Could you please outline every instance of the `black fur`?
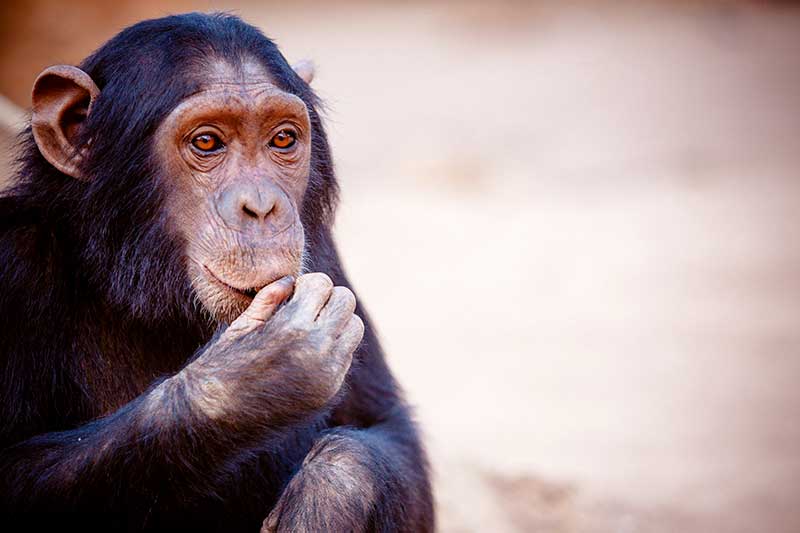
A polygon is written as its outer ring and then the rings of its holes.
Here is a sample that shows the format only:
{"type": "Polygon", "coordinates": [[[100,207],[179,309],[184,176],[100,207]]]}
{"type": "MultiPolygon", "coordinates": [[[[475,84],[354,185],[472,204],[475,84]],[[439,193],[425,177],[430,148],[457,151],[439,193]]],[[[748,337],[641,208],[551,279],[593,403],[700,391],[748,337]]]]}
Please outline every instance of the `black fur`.
{"type": "Polygon", "coordinates": [[[78,511],[111,513],[109,525],[134,530],[257,531],[286,487],[310,496],[281,512],[296,524],[314,524],[322,512],[331,532],[356,522],[373,531],[425,531],[433,529],[433,513],[426,461],[415,428],[362,307],[357,311],[368,327],[341,394],[332,406],[310,419],[290,420],[278,430],[241,431],[235,420],[215,426],[192,419],[181,385],[170,388],[165,409],[155,412],[142,407],[146,391],[178,372],[213,337],[215,328],[196,307],[184,267],[183,243],[168,228],[162,206],[167,189],[149,144],[159,123],[183,99],[203,87],[198,66],[220,57],[236,65],[247,57],[261,61],[281,88],[302,98],[309,107],[313,131],[312,171],[302,210],[311,270],[328,273],[336,284],[348,286],[330,232],[337,192],[330,153],[313,92],[292,70],[274,44],[253,27],[230,15],[188,14],[141,22],[121,32],[81,64],[101,91],[80,133],[93,142],[83,170],[92,179],[82,182],[58,172],[41,156],[29,130],[22,134],[17,184],[0,199],[0,508],[4,511],[78,511]],[[317,493],[300,466],[313,447],[313,454],[347,453],[360,458],[353,474],[375,496],[371,499],[342,485],[334,494],[317,493]]]}

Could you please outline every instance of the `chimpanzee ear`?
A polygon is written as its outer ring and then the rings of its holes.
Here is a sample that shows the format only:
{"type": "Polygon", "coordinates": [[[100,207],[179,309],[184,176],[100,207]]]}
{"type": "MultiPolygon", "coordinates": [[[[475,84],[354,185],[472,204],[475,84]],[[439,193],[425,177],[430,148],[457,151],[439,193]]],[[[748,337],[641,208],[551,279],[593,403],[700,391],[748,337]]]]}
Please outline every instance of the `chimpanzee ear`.
{"type": "Polygon", "coordinates": [[[307,59],[296,62],[292,67],[296,74],[308,84],[312,82],[315,72],[315,67],[312,61],[307,59]]]}
{"type": "Polygon", "coordinates": [[[77,179],[85,179],[80,170],[80,165],[87,152],[87,146],[76,146],[80,129],[100,91],[89,75],[80,69],[72,66],[59,65],[46,68],[35,81],[32,93],[32,114],[31,125],[34,138],[40,151],[47,161],[60,171],[77,179]]]}

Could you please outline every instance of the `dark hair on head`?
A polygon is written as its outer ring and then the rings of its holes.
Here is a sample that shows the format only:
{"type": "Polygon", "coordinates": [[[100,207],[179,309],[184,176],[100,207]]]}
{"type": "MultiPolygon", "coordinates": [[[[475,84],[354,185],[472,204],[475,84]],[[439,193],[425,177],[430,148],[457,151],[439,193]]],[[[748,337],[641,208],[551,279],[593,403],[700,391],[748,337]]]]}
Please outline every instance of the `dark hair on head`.
{"type": "Polygon", "coordinates": [[[183,99],[201,89],[209,62],[221,59],[236,67],[253,58],[265,67],[276,85],[303,100],[308,107],[312,130],[311,173],[301,214],[310,249],[315,250],[332,220],[337,191],[327,140],[318,111],[319,101],[311,89],[292,69],[273,42],[258,29],[227,13],[189,13],[140,22],[123,30],[80,64],[101,90],[81,130],[80,144],[89,143],[89,153],[82,168],[89,181],[79,181],[60,173],[41,156],[29,128],[23,134],[22,168],[14,194],[27,199],[31,209],[38,209],[55,230],[68,227],[59,242],[77,269],[87,290],[99,291],[115,309],[140,319],[180,315],[192,316],[192,290],[183,265],[183,244],[169,230],[163,207],[166,187],[151,142],[160,123],[183,99]],[[70,236],[77,236],[78,242],[67,242],[70,236]]]}

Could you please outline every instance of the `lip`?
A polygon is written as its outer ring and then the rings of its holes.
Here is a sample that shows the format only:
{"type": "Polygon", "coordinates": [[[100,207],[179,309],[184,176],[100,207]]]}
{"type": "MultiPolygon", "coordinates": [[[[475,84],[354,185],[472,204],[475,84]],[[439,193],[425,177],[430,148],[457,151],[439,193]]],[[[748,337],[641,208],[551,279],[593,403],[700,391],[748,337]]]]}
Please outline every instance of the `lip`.
{"type": "Polygon", "coordinates": [[[212,279],[228,289],[240,295],[250,299],[254,298],[259,290],[269,283],[266,283],[260,287],[240,288],[234,286],[224,281],[214,274],[207,266],[203,265],[203,268],[212,279]]]}

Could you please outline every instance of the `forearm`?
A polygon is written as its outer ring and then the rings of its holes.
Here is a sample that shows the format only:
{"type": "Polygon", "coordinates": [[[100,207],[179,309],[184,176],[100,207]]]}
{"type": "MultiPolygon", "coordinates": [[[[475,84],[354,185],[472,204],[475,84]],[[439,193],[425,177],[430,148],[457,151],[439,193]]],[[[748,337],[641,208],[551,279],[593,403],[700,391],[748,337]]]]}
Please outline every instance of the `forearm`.
{"type": "Polygon", "coordinates": [[[125,492],[133,487],[133,481],[145,481],[140,490],[148,491],[149,480],[132,478],[144,476],[134,464],[153,464],[151,471],[162,471],[162,465],[169,464],[169,448],[162,445],[167,432],[179,432],[184,421],[157,422],[160,403],[181,402],[180,395],[173,391],[167,382],[162,382],[143,395],[108,416],[72,430],[41,434],[14,445],[0,452],[2,504],[12,510],[38,509],[79,509],[82,501],[91,500],[107,503],[107,509],[113,509],[117,499],[126,497],[125,492]]]}
{"type": "Polygon", "coordinates": [[[208,474],[235,449],[243,437],[206,418],[193,404],[190,389],[180,374],[153,386],[150,390],[112,414],[72,430],[37,435],[0,452],[0,504],[10,510],[57,509],[81,510],[84,502],[92,502],[92,510],[97,511],[127,508],[154,499],[164,487],[169,487],[169,500],[187,500],[213,488],[213,478],[208,474]]]}
{"type": "Polygon", "coordinates": [[[414,429],[405,412],[401,410],[397,415],[365,429],[336,428],[319,439],[305,460],[301,469],[289,483],[276,507],[265,522],[263,531],[314,531],[322,527],[331,531],[433,531],[433,513],[431,491],[427,474],[427,461],[414,429]]]}

